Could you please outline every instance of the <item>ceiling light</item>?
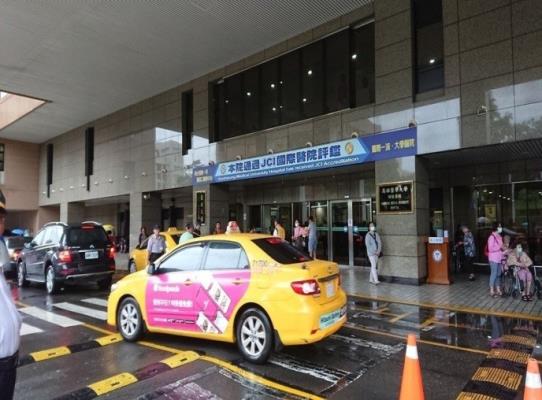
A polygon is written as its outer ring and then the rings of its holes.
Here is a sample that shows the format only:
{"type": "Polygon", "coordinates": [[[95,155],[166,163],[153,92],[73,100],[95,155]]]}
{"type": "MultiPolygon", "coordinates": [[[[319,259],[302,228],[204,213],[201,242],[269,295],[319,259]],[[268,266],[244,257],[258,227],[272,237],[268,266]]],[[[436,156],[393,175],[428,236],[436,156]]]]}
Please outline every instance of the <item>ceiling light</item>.
{"type": "Polygon", "coordinates": [[[250,97],[251,96],[251,92],[246,92],[247,97],[250,97]]]}
{"type": "Polygon", "coordinates": [[[273,90],[275,88],[275,84],[273,83],[271,83],[270,86],[273,90]]]}
{"type": "Polygon", "coordinates": [[[429,60],[429,64],[434,64],[436,61],[436,59],[434,58],[430,58],[429,60]]]}
{"type": "Polygon", "coordinates": [[[307,72],[307,75],[310,76],[311,76],[313,72],[310,68],[307,72]]]}
{"type": "Polygon", "coordinates": [[[229,100],[227,98],[225,101],[225,104],[229,104],[229,100]]]}
{"type": "Polygon", "coordinates": [[[275,111],[277,110],[276,107],[272,107],[272,111],[276,112],[275,111]]]}
{"type": "Polygon", "coordinates": [[[357,55],[355,52],[354,54],[352,54],[351,58],[353,59],[351,60],[356,60],[357,59],[357,55]]]}
{"type": "Polygon", "coordinates": [[[305,104],[307,102],[307,98],[303,98],[302,100],[305,104]]]}

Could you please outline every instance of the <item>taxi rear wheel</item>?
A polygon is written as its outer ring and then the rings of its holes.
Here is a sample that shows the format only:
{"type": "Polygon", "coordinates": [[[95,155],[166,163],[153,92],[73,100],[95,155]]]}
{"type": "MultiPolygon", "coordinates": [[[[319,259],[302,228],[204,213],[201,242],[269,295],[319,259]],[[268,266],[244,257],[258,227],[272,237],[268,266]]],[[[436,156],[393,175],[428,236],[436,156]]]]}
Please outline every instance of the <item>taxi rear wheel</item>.
{"type": "Polygon", "coordinates": [[[122,302],[117,312],[117,326],[123,338],[128,341],[136,341],[142,337],[144,330],[144,325],[139,306],[133,298],[125,298],[122,302]]]}
{"type": "Polygon", "coordinates": [[[250,362],[260,364],[265,363],[271,354],[273,342],[273,331],[269,319],[265,313],[259,309],[255,308],[251,308],[244,311],[237,326],[236,332],[237,344],[240,351],[245,358],[250,362]]]}

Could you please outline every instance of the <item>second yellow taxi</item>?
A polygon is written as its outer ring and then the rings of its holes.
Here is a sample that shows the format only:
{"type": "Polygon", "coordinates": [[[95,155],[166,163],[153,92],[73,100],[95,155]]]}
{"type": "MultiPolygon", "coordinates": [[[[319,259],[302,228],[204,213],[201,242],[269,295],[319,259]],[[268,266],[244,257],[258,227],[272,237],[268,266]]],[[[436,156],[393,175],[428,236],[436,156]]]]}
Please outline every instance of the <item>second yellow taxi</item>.
{"type": "MultiPolygon", "coordinates": [[[[128,272],[131,273],[142,270],[146,268],[148,264],[148,258],[147,245],[149,237],[146,239],[131,252],[129,261],[128,266],[128,272]]],[[[166,254],[168,253],[177,246],[179,239],[183,232],[182,230],[175,228],[169,228],[165,231],[159,234],[165,239],[166,245],[166,254]]]]}

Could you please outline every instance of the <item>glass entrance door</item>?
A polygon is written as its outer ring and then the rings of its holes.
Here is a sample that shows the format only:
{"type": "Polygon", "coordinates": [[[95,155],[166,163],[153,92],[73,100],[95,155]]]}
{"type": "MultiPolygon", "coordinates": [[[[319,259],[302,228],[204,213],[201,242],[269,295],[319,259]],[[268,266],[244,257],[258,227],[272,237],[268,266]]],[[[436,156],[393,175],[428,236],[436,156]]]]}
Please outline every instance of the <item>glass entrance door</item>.
{"type": "Polygon", "coordinates": [[[335,201],[331,202],[330,217],[330,234],[331,260],[343,265],[358,265],[362,266],[369,265],[366,253],[365,242],[365,236],[368,231],[368,225],[373,219],[373,206],[371,198],[359,200],[335,201]]]}
{"type": "Polygon", "coordinates": [[[365,245],[365,236],[368,231],[368,225],[373,219],[371,199],[364,199],[364,200],[352,202],[353,238],[353,265],[360,266],[369,266],[370,264],[367,255],[365,245]]]}
{"type": "Polygon", "coordinates": [[[332,260],[340,264],[350,264],[350,242],[349,238],[350,234],[349,223],[349,202],[346,201],[342,202],[331,202],[331,233],[332,255],[332,260]]]}

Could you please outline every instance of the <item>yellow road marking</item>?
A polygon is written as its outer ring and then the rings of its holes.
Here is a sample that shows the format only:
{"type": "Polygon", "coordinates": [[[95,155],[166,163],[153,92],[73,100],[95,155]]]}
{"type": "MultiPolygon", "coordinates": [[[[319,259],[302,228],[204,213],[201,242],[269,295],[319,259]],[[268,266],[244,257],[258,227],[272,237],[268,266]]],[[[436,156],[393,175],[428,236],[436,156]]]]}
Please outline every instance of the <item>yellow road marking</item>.
{"type": "Polygon", "coordinates": [[[129,373],[122,373],[87,386],[91,389],[99,396],[137,382],[138,380],[135,376],[129,373]]]}
{"type": "Polygon", "coordinates": [[[167,346],[161,345],[146,341],[138,341],[137,344],[163,351],[173,353],[179,353],[183,352],[183,350],[167,346]]]}
{"type": "Polygon", "coordinates": [[[380,296],[371,296],[355,293],[348,293],[348,296],[368,300],[402,304],[416,306],[424,308],[440,309],[464,313],[469,313],[473,314],[498,316],[507,318],[522,319],[536,321],[542,321],[542,316],[533,316],[528,314],[496,311],[486,309],[471,307],[446,304],[437,304],[426,302],[417,302],[407,301],[403,299],[380,296]]]}
{"type": "MultiPolygon", "coordinates": [[[[437,342],[430,341],[423,339],[418,338],[417,341],[419,343],[456,350],[474,353],[486,355],[489,353],[487,351],[469,348],[459,346],[455,346],[437,342]]],[[[350,329],[386,336],[400,339],[405,340],[406,336],[391,333],[378,330],[375,330],[364,327],[360,327],[349,323],[346,323],[344,326],[350,329]]]]}
{"type": "Polygon", "coordinates": [[[503,335],[501,339],[503,342],[514,343],[527,346],[534,347],[536,344],[536,339],[531,337],[527,337],[514,335],[503,335]]]}
{"type": "Polygon", "coordinates": [[[63,346],[60,347],[52,348],[40,351],[30,353],[30,356],[37,362],[54,358],[60,357],[71,353],[70,348],[63,346]]]}
{"type": "Polygon", "coordinates": [[[199,354],[195,352],[191,351],[186,351],[174,355],[164,360],[159,362],[166,364],[171,368],[176,368],[183,365],[196,360],[200,358],[199,354]]]}
{"type": "Polygon", "coordinates": [[[228,362],[209,356],[201,356],[201,360],[207,361],[223,368],[231,371],[249,380],[274,389],[290,394],[306,399],[315,400],[325,400],[322,397],[278,383],[250,372],[242,369],[228,362]]]}
{"type": "Polygon", "coordinates": [[[390,323],[395,323],[404,318],[412,314],[411,312],[407,312],[407,313],[402,314],[395,317],[389,320],[390,323]]]}
{"type": "Polygon", "coordinates": [[[80,325],[98,332],[107,334],[109,335],[114,333],[116,333],[110,330],[104,329],[88,323],[84,323],[84,324],[80,325]]]}
{"type": "Polygon", "coordinates": [[[523,364],[527,364],[528,359],[530,356],[530,354],[508,349],[492,349],[488,355],[488,359],[501,359],[506,360],[517,363],[523,364]]]}
{"type": "Polygon", "coordinates": [[[471,380],[489,382],[501,385],[513,391],[517,391],[519,387],[522,380],[522,375],[517,373],[497,368],[480,367],[475,373],[471,380]]]}
{"type": "Polygon", "coordinates": [[[434,317],[431,317],[427,319],[420,325],[420,328],[423,328],[428,326],[434,323],[435,321],[434,317]]]}
{"type": "Polygon", "coordinates": [[[481,394],[468,392],[463,392],[461,393],[460,393],[456,400],[499,400],[493,397],[481,394]]]}
{"type": "Polygon", "coordinates": [[[102,337],[93,340],[100,344],[100,346],[105,346],[111,344],[118,343],[116,342],[121,342],[123,339],[121,335],[117,333],[118,334],[114,334],[102,337]]]}

